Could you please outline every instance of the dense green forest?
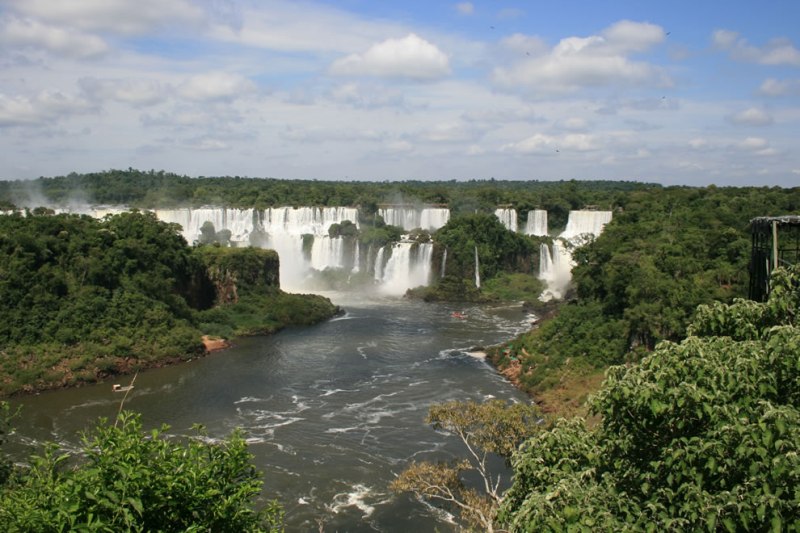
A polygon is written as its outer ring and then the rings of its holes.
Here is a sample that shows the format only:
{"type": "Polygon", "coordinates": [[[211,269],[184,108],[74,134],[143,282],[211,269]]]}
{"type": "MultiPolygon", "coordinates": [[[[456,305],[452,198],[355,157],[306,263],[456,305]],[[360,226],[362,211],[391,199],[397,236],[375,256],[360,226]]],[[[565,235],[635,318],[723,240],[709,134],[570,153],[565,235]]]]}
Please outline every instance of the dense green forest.
{"type": "Polygon", "coordinates": [[[683,341],[662,343],[638,365],[613,367],[590,408],[600,419],[599,426],[589,429],[582,419],[562,420],[525,443],[513,458],[514,484],[506,494],[498,518],[512,531],[797,531],[800,526],[800,363],[800,267],[790,271],[778,269],[773,276],[770,298],[765,304],[741,299],[729,305],[719,303],[699,307],[683,341]]]}
{"type": "Polygon", "coordinates": [[[0,395],[91,382],[111,375],[195,357],[204,353],[202,334],[225,336],[270,332],[288,324],[306,324],[331,316],[336,309],[327,299],[317,296],[288,295],[280,291],[277,278],[278,258],[274,251],[209,247],[189,248],[175,226],[158,221],[151,213],[129,212],[99,220],[84,216],[51,214],[41,208],[25,215],[0,215],[0,353],[0,395]]]}

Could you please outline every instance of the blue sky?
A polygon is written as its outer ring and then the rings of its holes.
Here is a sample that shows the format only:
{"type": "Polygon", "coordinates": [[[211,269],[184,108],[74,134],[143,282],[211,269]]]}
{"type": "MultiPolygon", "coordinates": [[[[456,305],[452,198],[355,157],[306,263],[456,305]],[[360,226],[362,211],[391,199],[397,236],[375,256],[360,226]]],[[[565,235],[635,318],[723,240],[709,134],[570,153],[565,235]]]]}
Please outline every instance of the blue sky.
{"type": "Polygon", "coordinates": [[[115,168],[161,169],[189,175],[238,175],[314,179],[616,179],[692,185],[800,185],[800,23],[800,1],[564,1],[382,2],[353,0],[314,2],[211,0],[0,0],[0,179],[20,179],[115,168]]]}

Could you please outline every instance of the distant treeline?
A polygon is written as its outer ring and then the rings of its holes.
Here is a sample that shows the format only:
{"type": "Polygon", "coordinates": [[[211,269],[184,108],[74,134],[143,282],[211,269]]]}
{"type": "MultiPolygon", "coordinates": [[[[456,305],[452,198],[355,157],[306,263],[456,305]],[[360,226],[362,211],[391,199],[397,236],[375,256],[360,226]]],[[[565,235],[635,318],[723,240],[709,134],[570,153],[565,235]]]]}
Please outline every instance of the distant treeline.
{"type": "Polygon", "coordinates": [[[404,181],[380,182],[286,180],[267,178],[225,177],[206,177],[192,178],[162,171],[143,171],[128,169],[54,177],[25,181],[0,181],[0,208],[77,203],[117,205],[145,208],[212,205],[262,208],[280,206],[360,206],[366,214],[374,213],[380,204],[417,203],[424,204],[447,204],[453,214],[493,211],[498,205],[508,205],[517,209],[523,222],[528,211],[537,208],[549,211],[550,226],[556,228],[565,226],[569,211],[591,205],[608,210],[630,192],[660,190],[659,185],[619,181],[500,181],[493,180],[447,181],[404,181]]]}

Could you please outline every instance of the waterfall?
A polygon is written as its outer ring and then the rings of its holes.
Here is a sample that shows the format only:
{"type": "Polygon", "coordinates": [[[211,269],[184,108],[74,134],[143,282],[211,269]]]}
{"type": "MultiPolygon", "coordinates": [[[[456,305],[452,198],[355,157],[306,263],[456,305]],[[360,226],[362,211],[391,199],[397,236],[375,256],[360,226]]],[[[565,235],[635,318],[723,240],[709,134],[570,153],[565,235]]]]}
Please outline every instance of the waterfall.
{"type": "Polygon", "coordinates": [[[525,229],[525,234],[529,235],[542,236],[548,235],[548,228],[547,211],[545,210],[538,209],[528,212],[528,216],[525,229]]]}
{"type": "Polygon", "coordinates": [[[349,220],[358,226],[358,209],[349,207],[270,207],[264,210],[213,207],[154,210],[155,215],[162,221],[179,224],[182,228],[182,234],[189,244],[200,238],[200,228],[209,220],[217,232],[227,228],[231,233],[231,242],[235,245],[259,244],[277,251],[280,258],[280,277],[283,288],[302,289],[304,282],[313,270],[324,270],[328,268],[343,268],[347,262],[344,256],[346,248],[342,239],[328,237],[328,230],[331,224],[349,220]],[[310,235],[314,238],[309,257],[303,257],[303,235],[310,235]],[[251,235],[259,236],[251,241],[251,235]]]}
{"type": "MultiPolygon", "coordinates": [[[[349,220],[358,226],[358,209],[347,207],[292,207],[284,206],[262,210],[215,207],[164,209],[158,209],[153,212],[159,220],[180,225],[183,237],[191,244],[199,240],[203,224],[211,221],[216,232],[227,230],[231,232],[231,243],[235,246],[255,245],[276,250],[280,258],[280,277],[282,289],[293,291],[304,291],[315,272],[330,269],[349,270],[351,274],[363,270],[374,273],[374,278],[384,292],[391,294],[402,294],[409,288],[427,284],[430,278],[433,247],[432,243],[401,242],[391,247],[380,247],[375,255],[374,269],[370,262],[373,255],[368,251],[362,261],[359,242],[350,243],[341,237],[330,237],[328,233],[331,224],[349,220]]],[[[445,208],[392,208],[385,210],[388,223],[413,228],[420,227],[432,231],[446,224],[449,219],[449,210],[445,208]]],[[[124,212],[125,208],[87,208],[86,214],[100,214],[124,212]]]]}
{"type": "Polygon", "coordinates": [[[479,263],[479,259],[477,246],[475,246],[475,282],[476,288],[480,289],[481,285],[480,278],[479,263]]]}
{"type": "Polygon", "coordinates": [[[360,244],[357,240],[354,244],[354,260],[353,264],[352,273],[358,273],[360,270],[360,244]]]}
{"type": "Polygon", "coordinates": [[[374,276],[375,281],[380,283],[383,279],[383,266],[384,248],[386,247],[381,247],[378,251],[375,261],[374,276]]]}
{"type": "Polygon", "coordinates": [[[593,238],[599,235],[607,223],[611,221],[612,215],[611,211],[598,211],[576,210],[570,212],[566,228],[553,243],[552,254],[546,254],[542,249],[542,257],[540,257],[540,269],[539,278],[547,282],[547,288],[540,296],[540,300],[548,301],[554,298],[562,298],[571,280],[571,271],[574,265],[570,248],[582,245],[586,243],[587,238],[593,238]],[[545,255],[549,255],[548,259],[544,259],[545,255]]]}
{"type": "Polygon", "coordinates": [[[446,269],[447,253],[447,248],[445,248],[443,253],[441,267],[440,278],[444,278],[445,276],[446,269]]]}
{"type": "Polygon", "coordinates": [[[588,234],[594,236],[599,235],[606,224],[612,220],[612,211],[597,211],[577,210],[575,211],[570,211],[567,225],[564,231],[560,236],[561,238],[572,239],[581,235],[588,234]]]}
{"type": "Polygon", "coordinates": [[[495,210],[495,215],[506,228],[511,231],[516,232],[518,228],[517,219],[517,213],[515,209],[509,208],[499,208],[495,210]]]}
{"type": "Polygon", "coordinates": [[[552,275],[553,265],[553,261],[550,249],[547,244],[543,243],[540,246],[540,254],[539,267],[540,279],[547,279],[552,275]]]}
{"type": "Polygon", "coordinates": [[[449,209],[445,208],[437,208],[427,207],[423,208],[407,207],[388,207],[379,209],[378,213],[384,220],[387,224],[400,227],[407,231],[418,228],[431,232],[437,230],[443,226],[448,222],[450,215],[449,209]]]}
{"type": "Polygon", "coordinates": [[[405,293],[406,289],[428,284],[430,275],[431,260],[433,245],[429,243],[399,242],[392,247],[392,253],[383,270],[382,276],[378,277],[378,267],[376,259],[376,279],[381,280],[381,291],[388,294],[400,295],[405,293]]]}

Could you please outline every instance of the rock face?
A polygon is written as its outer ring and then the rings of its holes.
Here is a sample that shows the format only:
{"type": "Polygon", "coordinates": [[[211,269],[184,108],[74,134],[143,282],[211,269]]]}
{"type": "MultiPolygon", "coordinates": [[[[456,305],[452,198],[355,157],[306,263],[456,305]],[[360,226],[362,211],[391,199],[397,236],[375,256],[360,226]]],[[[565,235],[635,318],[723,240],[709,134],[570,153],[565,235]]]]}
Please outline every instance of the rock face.
{"type": "Polygon", "coordinates": [[[227,248],[208,246],[197,250],[206,268],[207,275],[214,287],[216,295],[216,305],[222,305],[238,302],[241,294],[252,291],[279,290],[280,284],[278,255],[275,251],[255,248],[227,248]]]}

